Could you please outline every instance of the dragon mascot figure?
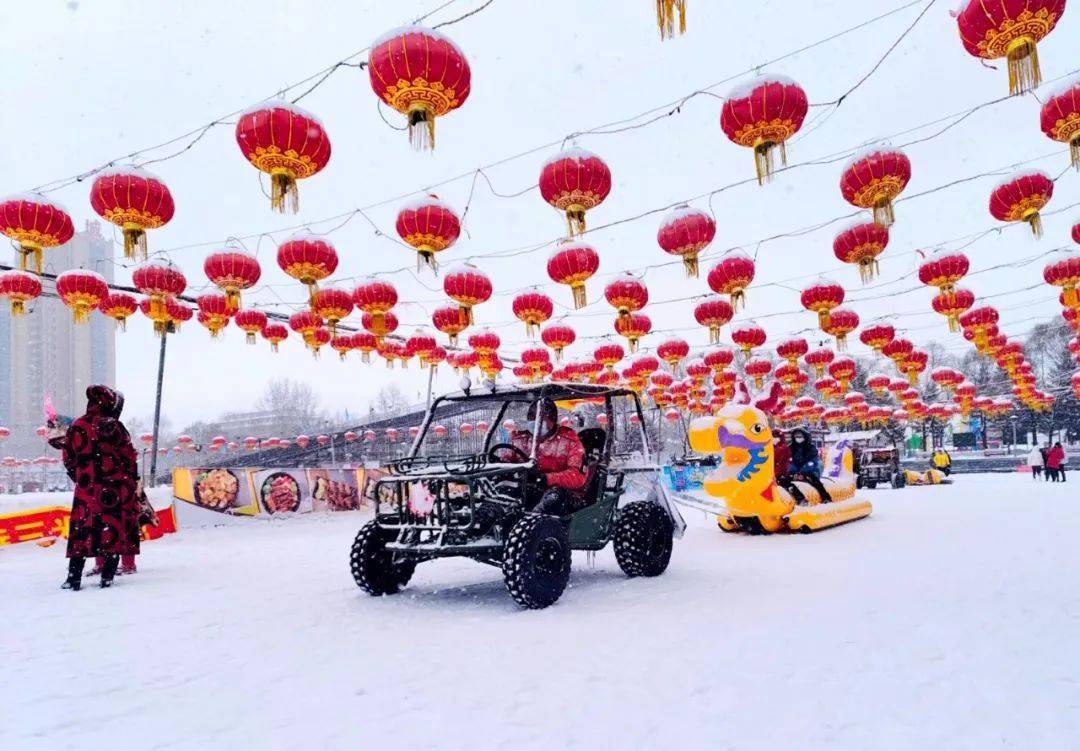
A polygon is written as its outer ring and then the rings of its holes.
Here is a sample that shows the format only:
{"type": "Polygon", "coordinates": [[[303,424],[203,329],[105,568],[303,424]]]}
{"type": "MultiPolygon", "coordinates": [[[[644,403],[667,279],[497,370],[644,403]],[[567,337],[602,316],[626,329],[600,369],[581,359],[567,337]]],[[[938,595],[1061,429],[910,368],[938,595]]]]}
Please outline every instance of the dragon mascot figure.
{"type": "Polygon", "coordinates": [[[781,386],[774,381],[767,393],[751,396],[744,384],[740,384],[738,399],[713,416],[695,419],[689,426],[688,435],[691,447],[699,453],[718,455],[719,467],[704,478],[703,487],[707,495],[722,502],[722,508],[717,508],[719,526],[726,531],[773,532],[792,530],[808,532],[868,516],[872,508],[869,502],[855,497],[855,480],[850,449],[842,443],[833,448],[827,458],[823,479],[828,485],[833,502],[821,504],[819,494],[806,483],[797,483],[807,502],[798,504],[791,495],[777,484],[774,463],[773,434],[770,425],[770,416],[782,409],[781,386]]]}

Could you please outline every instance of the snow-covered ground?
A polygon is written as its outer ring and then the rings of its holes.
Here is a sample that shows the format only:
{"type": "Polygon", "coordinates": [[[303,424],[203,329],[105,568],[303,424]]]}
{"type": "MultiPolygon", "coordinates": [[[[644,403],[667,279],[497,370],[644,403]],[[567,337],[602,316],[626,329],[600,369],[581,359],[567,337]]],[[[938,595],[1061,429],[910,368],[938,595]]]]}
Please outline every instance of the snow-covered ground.
{"type": "Polygon", "coordinates": [[[520,611],[505,593],[498,570],[460,560],[423,565],[404,594],[376,600],[361,594],[350,579],[346,554],[360,517],[348,513],[190,530],[146,545],[138,576],[120,579],[112,590],[61,591],[63,551],[26,545],[0,550],[0,615],[4,636],[0,747],[7,749],[240,748],[685,749],[1066,749],[1080,739],[1080,590],[1074,579],[1080,563],[1080,503],[1076,480],[1054,486],[1017,475],[962,475],[954,486],[869,491],[876,513],[866,520],[810,536],[740,537],[721,534],[698,512],[686,512],[690,526],[663,578],[627,581],[606,550],[591,569],[584,555],[575,558],[571,587],[556,606],[541,612],[520,611]]]}

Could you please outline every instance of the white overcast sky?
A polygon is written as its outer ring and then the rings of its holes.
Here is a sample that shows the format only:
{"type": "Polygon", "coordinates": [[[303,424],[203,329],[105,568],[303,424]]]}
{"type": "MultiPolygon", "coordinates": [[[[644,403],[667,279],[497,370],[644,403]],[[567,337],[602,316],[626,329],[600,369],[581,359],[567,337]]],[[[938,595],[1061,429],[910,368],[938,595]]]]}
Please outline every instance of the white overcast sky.
{"type": "MultiPolygon", "coordinates": [[[[496,0],[487,10],[445,30],[465,51],[472,67],[473,93],[462,109],[439,121],[436,153],[418,154],[379,118],[365,72],[345,67],[300,104],[322,118],[334,148],[328,168],[301,184],[301,213],[283,217],[271,212],[254,170],[239,153],[231,124],[214,129],[185,155],[150,168],[168,183],[178,208],[171,224],[150,234],[151,251],[163,251],[188,274],[189,289],[203,285],[202,258],[231,236],[275,233],[246,243],[263,264],[265,285],[251,300],[300,304],[305,295],[276,265],[273,254],[284,227],[314,221],[424,187],[545,143],[658,106],[903,4],[900,0],[735,3],[689,0],[689,33],[665,44],[657,39],[652,0],[496,0]]],[[[157,143],[248,105],[363,47],[378,35],[440,5],[436,0],[229,0],[84,0],[5,3],[0,11],[0,49],[8,92],[0,132],[5,148],[0,194],[22,191],[157,143]]],[[[881,264],[885,287],[860,292],[857,272],[832,256],[832,237],[846,222],[755,248],[759,239],[810,226],[852,211],[838,191],[839,164],[794,169],[763,189],[751,183],[718,194],[711,203],[719,225],[713,251],[739,245],[758,254],[758,284],[782,282],[750,291],[748,315],[758,317],[773,339],[814,326],[814,316],[799,310],[798,291],[821,271],[846,284],[850,297],[876,297],[852,304],[864,321],[887,315],[917,343],[936,338],[963,346],[929,310],[930,290],[896,294],[914,285],[915,250],[990,228],[987,195],[1000,176],[986,177],[898,206],[890,247],[881,264]]],[[[963,52],[950,11],[955,2],[939,0],[875,75],[827,118],[813,108],[804,134],[788,147],[791,164],[837,154],[1006,94],[1006,71],[989,69],[963,52]]],[[[312,383],[328,408],[361,410],[378,387],[395,380],[415,395],[423,384],[415,363],[406,374],[327,352],[318,363],[293,339],[275,357],[264,342],[249,348],[236,328],[215,342],[194,321],[170,343],[165,412],[177,424],[250,406],[268,379],[285,375],[312,383]]],[[[594,225],[628,217],[752,176],[753,157],[727,140],[718,127],[719,99],[698,96],[677,115],[629,133],[581,136],[576,143],[601,155],[611,167],[615,183],[609,199],[589,216],[594,225]]],[[[1032,165],[1056,175],[1067,165],[1067,150],[1045,138],[1038,127],[1039,103],[1030,95],[985,108],[939,138],[907,148],[914,170],[908,194],[1048,155],[1032,165]]],[[[862,77],[924,6],[922,2],[850,35],[762,69],[795,77],[813,102],[831,101],[862,77]]],[[[564,220],[534,190],[514,199],[496,198],[481,182],[466,219],[467,234],[441,258],[444,263],[559,238],[564,220]]],[[[609,333],[614,315],[602,300],[604,277],[669,260],[654,242],[660,214],[588,235],[602,256],[600,275],[588,287],[592,306],[569,318],[581,337],[609,333]]],[[[352,277],[410,266],[413,257],[358,217],[331,235],[342,259],[338,277],[352,277]]],[[[147,320],[135,319],[118,344],[118,379],[133,415],[147,415],[152,408],[157,351],[147,320]]],[[[1046,219],[1046,237],[1037,243],[1024,226],[991,235],[968,248],[973,271],[1068,244],[1068,230],[1080,211],[1074,208],[1046,219]]],[[[501,292],[537,283],[565,306],[569,290],[547,280],[546,248],[528,256],[475,259],[501,292]]],[[[1046,287],[996,298],[1006,333],[1021,336],[1034,323],[1057,314],[1056,293],[1046,287]]],[[[404,272],[391,276],[400,292],[402,332],[430,322],[430,312],[442,298],[441,281],[404,272]]],[[[1079,68],[1080,13],[1072,9],[1039,49],[1045,79],[1079,68]]],[[[515,193],[535,183],[541,164],[557,147],[486,170],[499,193],[515,193]]],[[[1042,263],[975,275],[967,284],[982,297],[1040,283],[1042,263]]],[[[477,309],[478,322],[496,326],[510,354],[520,350],[526,338],[505,293],[477,309]]],[[[680,265],[650,269],[645,277],[653,302],[708,291],[704,280],[685,280],[680,265]]],[[[692,303],[653,304],[646,309],[657,329],[693,327],[692,303]]],[[[77,227],[93,216],[84,183],[52,194],[72,211],[77,227]]],[[[1080,202],[1077,174],[1058,180],[1051,209],[1080,202]]],[[[436,191],[461,211],[472,180],[463,178],[436,191]]],[[[480,4],[480,0],[457,0],[427,23],[453,18],[480,4]]],[[[393,234],[394,204],[367,212],[374,224],[393,234]]],[[[708,342],[704,328],[682,333],[694,346],[708,342]]],[[[596,343],[583,340],[573,350],[584,357],[596,343]]],[[[444,373],[438,387],[451,388],[457,379],[444,373]]],[[[932,133],[927,127],[893,143],[932,133]]],[[[314,223],[317,232],[341,222],[314,223]]]]}

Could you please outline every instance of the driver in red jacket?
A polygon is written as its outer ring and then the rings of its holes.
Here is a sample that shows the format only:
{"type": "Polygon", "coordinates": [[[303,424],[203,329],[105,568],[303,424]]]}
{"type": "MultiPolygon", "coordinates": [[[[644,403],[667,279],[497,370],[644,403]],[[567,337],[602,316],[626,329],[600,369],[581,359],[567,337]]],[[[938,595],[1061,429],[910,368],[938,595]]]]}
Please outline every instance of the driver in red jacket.
{"type": "MultiPolygon", "coordinates": [[[[574,430],[557,425],[557,408],[550,399],[542,399],[529,407],[528,420],[535,420],[537,409],[541,409],[540,430],[536,452],[537,471],[545,478],[547,488],[533,510],[542,513],[564,516],[574,510],[580,500],[587,478],[584,446],[574,430]]],[[[526,457],[531,456],[533,435],[527,428],[513,431],[509,442],[526,457]]],[[[504,451],[501,458],[505,461],[526,461],[518,452],[504,451]]]]}

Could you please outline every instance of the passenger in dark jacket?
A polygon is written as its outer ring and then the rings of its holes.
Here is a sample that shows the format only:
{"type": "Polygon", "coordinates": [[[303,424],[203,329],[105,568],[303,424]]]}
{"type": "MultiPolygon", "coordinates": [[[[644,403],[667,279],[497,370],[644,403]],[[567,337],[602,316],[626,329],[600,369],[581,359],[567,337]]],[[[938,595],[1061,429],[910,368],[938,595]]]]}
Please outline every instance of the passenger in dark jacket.
{"type": "Polygon", "coordinates": [[[831,502],[831,497],[820,479],[821,469],[821,461],[816,447],[813,443],[810,434],[802,428],[796,428],[792,433],[792,440],[790,445],[791,457],[791,474],[800,475],[802,479],[816,489],[821,497],[822,502],[831,502]]]}
{"type": "Polygon", "coordinates": [[[777,484],[788,492],[797,503],[805,503],[806,499],[802,492],[794,483],[791,476],[791,452],[787,437],[782,431],[775,431],[774,436],[774,461],[775,477],[777,484]]]}

